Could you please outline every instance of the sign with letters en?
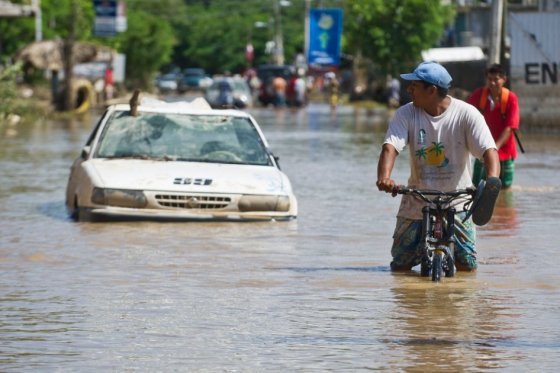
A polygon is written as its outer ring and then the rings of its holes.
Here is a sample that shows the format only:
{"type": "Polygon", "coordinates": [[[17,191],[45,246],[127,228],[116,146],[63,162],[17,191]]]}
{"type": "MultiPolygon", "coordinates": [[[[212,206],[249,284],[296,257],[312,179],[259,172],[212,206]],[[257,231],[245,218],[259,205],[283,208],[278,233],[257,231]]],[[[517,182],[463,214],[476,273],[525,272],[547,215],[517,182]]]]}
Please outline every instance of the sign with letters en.
{"type": "Polygon", "coordinates": [[[125,13],[125,5],[123,0],[93,0],[94,9],[95,11],[94,32],[94,36],[107,37],[115,36],[119,32],[127,31],[127,21],[125,13]]]}
{"type": "Polygon", "coordinates": [[[331,65],[340,65],[341,38],[342,34],[342,21],[343,13],[341,9],[335,8],[328,8],[324,9],[310,9],[309,18],[309,39],[308,64],[331,65]]]}

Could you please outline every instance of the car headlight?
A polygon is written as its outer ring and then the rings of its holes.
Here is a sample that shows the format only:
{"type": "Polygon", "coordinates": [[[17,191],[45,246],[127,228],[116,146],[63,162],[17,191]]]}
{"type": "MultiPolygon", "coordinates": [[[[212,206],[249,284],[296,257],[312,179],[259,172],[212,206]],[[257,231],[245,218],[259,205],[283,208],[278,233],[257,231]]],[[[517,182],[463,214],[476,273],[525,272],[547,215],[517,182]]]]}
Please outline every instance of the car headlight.
{"type": "Polygon", "coordinates": [[[290,205],[290,200],[288,196],[270,196],[248,195],[243,195],[240,199],[238,203],[238,207],[241,212],[256,211],[289,211],[290,205]]]}
{"type": "Polygon", "coordinates": [[[146,197],[142,191],[134,190],[111,189],[97,188],[97,187],[93,189],[91,200],[95,204],[112,206],[134,208],[142,208],[147,205],[147,201],[146,197]]]}
{"type": "Polygon", "coordinates": [[[246,95],[242,94],[237,94],[235,98],[241,102],[246,103],[248,101],[248,97],[246,95]]]}

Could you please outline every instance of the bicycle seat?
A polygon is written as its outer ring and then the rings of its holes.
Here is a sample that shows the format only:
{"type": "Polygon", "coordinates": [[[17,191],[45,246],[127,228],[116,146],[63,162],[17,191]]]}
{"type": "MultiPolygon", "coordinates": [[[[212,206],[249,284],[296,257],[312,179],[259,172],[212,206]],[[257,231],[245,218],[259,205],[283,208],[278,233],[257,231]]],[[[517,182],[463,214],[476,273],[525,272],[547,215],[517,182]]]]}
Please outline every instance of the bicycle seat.
{"type": "Polygon", "coordinates": [[[478,186],[471,206],[464,220],[466,220],[472,215],[473,223],[479,226],[483,226],[489,222],[493,214],[493,210],[498,196],[501,189],[501,180],[496,177],[492,177],[485,180],[481,180],[478,186]]]}

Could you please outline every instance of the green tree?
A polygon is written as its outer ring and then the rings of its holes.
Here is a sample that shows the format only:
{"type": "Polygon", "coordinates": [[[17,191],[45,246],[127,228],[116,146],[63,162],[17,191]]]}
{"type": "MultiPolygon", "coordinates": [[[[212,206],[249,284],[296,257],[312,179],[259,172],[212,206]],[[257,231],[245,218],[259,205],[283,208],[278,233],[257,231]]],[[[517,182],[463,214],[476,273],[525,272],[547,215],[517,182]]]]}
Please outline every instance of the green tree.
{"type": "Polygon", "coordinates": [[[355,55],[361,54],[379,66],[382,73],[391,74],[408,70],[420,60],[421,51],[434,46],[442,36],[446,25],[454,18],[454,8],[450,5],[444,5],[438,0],[346,0],[344,21],[345,49],[347,53],[355,55]]]}
{"type": "MultiPolygon", "coordinates": [[[[201,66],[213,73],[218,73],[226,71],[236,71],[246,65],[244,54],[245,47],[251,36],[251,19],[258,19],[259,12],[256,8],[252,14],[244,14],[247,8],[240,9],[236,6],[221,6],[214,2],[204,12],[200,6],[192,6],[188,9],[192,11],[187,27],[188,32],[184,34],[181,45],[186,48],[177,51],[180,58],[184,63],[194,66],[201,66]]],[[[253,38],[252,43],[259,39],[259,44],[264,44],[262,38],[253,38]]]]}
{"type": "Polygon", "coordinates": [[[71,36],[76,40],[90,40],[92,36],[93,23],[94,17],[93,1],[89,0],[41,0],[41,4],[43,27],[43,39],[52,39],[57,38],[66,39],[71,36]]]}
{"type": "Polygon", "coordinates": [[[136,0],[127,2],[127,30],[111,38],[97,38],[103,43],[115,49],[126,56],[126,84],[129,88],[147,89],[151,87],[154,76],[159,69],[170,61],[176,40],[174,32],[179,33],[184,32],[184,28],[178,26],[185,17],[186,8],[183,0],[161,0],[156,3],[152,0],[136,0]]]}
{"type": "Polygon", "coordinates": [[[127,85],[131,88],[145,89],[150,87],[155,73],[159,68],[170,60],[174,42],[174,38],[172,29],[169,23],[164,22],[161,18],[146,11],[135,9],[128,12],[127,17],[128,26],[126,31],[118,35],[115,40],[108,42],[116,47],[120,52],[126,54],[126,71],[127,85]]]}
{"type": "MultiPolygon", "coordinates": [[[[21,48],[30,42],[34,40],[34,19],[30,17],[20,17],[16,18],[0,18],[0,64],[10,60],[13,55],[21,48]]],[[[26,4],[25,0],[12,0],[11,2],[15,4],[26,4]]]]}
{"type": "Polygon", "coordinates": [[[16,76],[20,71],[21,67],[18,63],[6,68],[0,68],[0,123],[4,118],[5,116],[11,113],[17,113],[17,97],[16,76]]]}
{"type": "MultiPolygon", "coordinates": [[[[91,38],[92,27],[94,14],[91,0],[41,0],[42,24],[42,36],[44,40],[57,38],[66,39],[69,35],[71,28],[69,23],[75,24],[74,35],[75,40],[87,40],[91,38]],[[75,3],[76,7],[73,11],[72,5],[75,3]],[[74,10],[76,15],[72,16],[74,10]]],[[[0,61],[12,58],[17,52],[21,48],[35,41],[35,21],[33,17],[19,17],[17,18],[0,18],[0,61]]],[[[11,0],[12,3],[30,5],[30,0],[11,0]]]]}
{"type": "MultiPolygon", "coordinates": [[[[274,39],[274,3],[280,0],[159,0],[156,6],[153,0],[141,0],[127,1],[128,30],[114,38],[95,38],[92,33],[94,15],[92,0],[42,0],[43,22],[43,34],[45,39],[59,37],[66,40],[70,35],[69,20],[75,23],[73,38],[78,41],[94,39],[101,43],[111,46],[127,56],[126,72],[130,87],[146,88],[150,85],[155,72],[168,65],[183,67],[196,66],[204,67],[212,74],[226,71],[239,72],[249,66],[244,54],[246,43],[251,42],[254,47],[254,65],[271,61],[271,55],[264,52],[266,43],[274,39]],[[257,23],[265,27],[254,27],[257,23]]],[[[377,65],[383,73],[394,73],[407,70],[418,62],[421,50],[434,46],[443,33],[444,28],[452,19],[454,12],[452,6],[445,6],[438,0],[323,0],[310,2],[311,6],[344,6],[343,53],[349,55],[363,55],[377,65]]],[[[305,0],[292,0],[289,5],[281,7],[281,25],[286,63],[292,63],[297,53],[303,53],[304,35],[305,0]]],[[[0,56],[11,55],[22,46],[34,40],[33,19],[0,20],[0,56]]],[[[26,0],[11,0],[18,3],[26,0]]]]}
{"type": "MultiPolygon", "coordinates": [[[[180,32],[176,32],[178,43],[175,49],[173,60],[175,64],[182,67],[195,66],[203,67],[212,73],[218,73],[226,71],[241,72],[249,65],[245,58],[245,46],[250,42],[254,47],[254,65],[270,62],[271,56],[265,53],[266,42],[273,40],[274,32],[274,0],[209,0],[205,1],[189,0],[187,4],[187,16],[182,24],[180,32]]],[[[301,53],[303,49],[304,37],[304,1],[292,1],[289,6],[281,7],[280,12],[281,27],[284,43],[284,53],[286,63],[291,63],[297,53],[301,53]]]]}

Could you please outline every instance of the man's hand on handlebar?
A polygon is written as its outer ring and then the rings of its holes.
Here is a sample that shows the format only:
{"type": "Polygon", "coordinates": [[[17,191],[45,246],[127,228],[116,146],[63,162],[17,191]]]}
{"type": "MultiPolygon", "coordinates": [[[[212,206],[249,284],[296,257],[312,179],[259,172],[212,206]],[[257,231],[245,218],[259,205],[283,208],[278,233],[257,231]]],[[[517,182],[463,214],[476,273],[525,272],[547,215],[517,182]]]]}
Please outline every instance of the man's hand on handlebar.
{"type": "Polygon", "coordinates": [[[387,193],[393,193],[394,187],[396,186],[395,181],[390,178],[382,178],[384,179],[379,179],[376,183],[377,186],[379,191],[384,191],[387,193]]]}

